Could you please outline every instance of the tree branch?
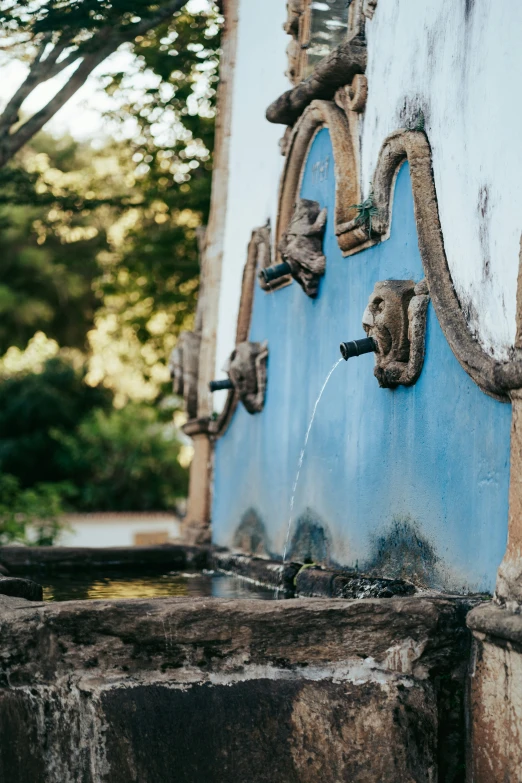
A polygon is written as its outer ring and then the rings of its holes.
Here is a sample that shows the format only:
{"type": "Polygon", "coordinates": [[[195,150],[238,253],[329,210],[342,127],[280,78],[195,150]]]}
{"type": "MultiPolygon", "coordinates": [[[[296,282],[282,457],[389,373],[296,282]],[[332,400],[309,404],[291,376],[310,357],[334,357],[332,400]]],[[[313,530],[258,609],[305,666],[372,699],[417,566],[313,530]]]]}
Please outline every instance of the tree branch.
{"type": "Polygon", "coordinates": [[[101,30],[95,38],[104,42],[97,50],[83,54],[78,48],[57,63],[58,57],[70,45],[70,41],[57,43],[46,59],[42,59],[44,51],[50,40],[47,35],[43,40],[26,79],[10,100],[0,118],[0,167],[4,166],[10,158],[40,130],[83,85],[94,69],[123,43],[128,42],[156,27],[170,18],[186,4],[187,0],[170,0],[156,15],[119,29],[107,27],[101,30]],[[15,133],[10,134],[11,127],[18,121],[19,111],[23,103],[38,85],[57,75],[81,57],[82,60],[67,82],[47,104],[27,121],[15,133]]]}

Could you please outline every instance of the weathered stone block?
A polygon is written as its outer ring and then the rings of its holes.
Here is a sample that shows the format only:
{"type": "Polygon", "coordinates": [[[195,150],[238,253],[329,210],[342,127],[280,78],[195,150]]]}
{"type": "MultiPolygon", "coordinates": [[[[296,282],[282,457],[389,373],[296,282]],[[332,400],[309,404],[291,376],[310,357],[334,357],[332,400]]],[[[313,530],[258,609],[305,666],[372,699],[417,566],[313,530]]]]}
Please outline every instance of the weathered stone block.
{"type": "Polygon", "coordinates": [[[473,657],[470,689],[472,780],[477,783],[521,783],[522,777],[522,615],[491,603],[474,609],[468,617],[468,625],[474,630],[473,657]]]}
{"type": "Polygon", "coordinates": [[[0,594],[3,595],[24,598],[31,601],[39,601],[43,600],[43,593],[41,585],[33,581],[28,579],[4,576],[0,576],[0,594]]]}
{"type": "Polygon", "coordinates": [[[178,783],[222,783],[228,781],[266,783],[315,783],[319,781],[357,781],[361,783],[430,783],[437,767],[436,731],[437,715],[433,691],[429,686],[413,687],[409,681],[369,682],[365,683],[269,679],[256,679],[237,683],[193,685],[182,690],[156,686],[111,690],[102,696],[105,750],[109,761],[108,770],[102,779],[108,783],[161,783],[173,779],[178,783]]]}
{"type": "Polygon", "coordinates": [[[233,781],[255,783],[346,781],[353,783],[456,783],[463,780],[464,717],[460,699],[451,707],[452,698],[463,692],[470,640],[464,621],[470,602],[425,596],[357,601],[314,599],[276,601],[170,598],[150,600],[86,601],[44,604],[0,596],[0,730],[9,741],[0,743],[0,778],[11,783],[144,783],[233,781]]]}

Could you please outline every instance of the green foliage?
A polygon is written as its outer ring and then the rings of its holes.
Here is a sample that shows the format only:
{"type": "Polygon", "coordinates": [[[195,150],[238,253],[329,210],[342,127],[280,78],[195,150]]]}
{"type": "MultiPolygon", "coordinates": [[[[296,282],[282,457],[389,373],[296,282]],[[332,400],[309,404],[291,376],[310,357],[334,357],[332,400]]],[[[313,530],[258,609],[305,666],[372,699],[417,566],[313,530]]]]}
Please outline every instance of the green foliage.
{"type": "Polygon", "coordinates": [[[214,7],[208,13],[190,14],[186,11],[177,14],[171,22],[157,27],[135,43],[134,50],[138,58],[136,65],[138,73],[149,76],[153,85],[141,92],[135,90],[137,73],[113,75],[105,88],[110,94],[117,90],[121,101],[120,108],[109,118],[125,124],[132,118],[137,126],[137,132],[128,143],[135,166],[136,187],[140,193],[139,219],[128,232],[121,250],[119,265],[106,273],[101,283],[101,290],[125,322],[131,324],[142,342],[152,341],[147,325],[151,310],[128,307],[134,296],[141,302],[149,302],[152,310],[165,312],[168,316],[171,330],[176,333],[187,326],[186,320],[194,311],[198,288],[198,263],[197,228],[207,222],[210,202],[215,103],[220,40],[220,18],[214,7]]]}
{"type": "Polygon", "coordinates": [[[165,425],[159,419],[157,410],[148,406],[129,404],[124,409],[107,412],[96,410],[80,424],[75,433],[60,437],[69,465],[78,487],[78,495],[75,501],[76,509],[91,511],[159,510],[172,508],[177,499],[186,495],[188,478],[187,471],[178,461],[180,447],[172,424],[165,425]]]}
{"type": "Polygon", "coordinates": [[[152,18],[157,14],[158,8],[167,4],[152,0],[111,0],[111,2],[99,2],[99,0],[70,0],[66,3],[59,0],[51,0],[36,3],[29,0],[15,0],[0,5],[0,23],[11,35],[23,33],[31,38],[47,34],[55,35],[59,33],[61,38],[78,47],[80,51],[92,52],[97,45],[95,34],[108,29],[123,31],[135,22],[138,17],[142,19],[152,18]]]}
{"type": "Polygon", "coordinates": [[[16,162],[0,170],[0,330],[0,355],[11,346],[24,347],[36,331],[43,331],[62,345],[86,350],[86,333],[93,328],[95,313],[101,302],[94,289],[94,282],[100,275],[99,254],[110,249],[108,231],[122,205],[119,193],[124,190],[123,174],[118,178],[97,172],[94,166],[110,168],[111,152],[107,150],[96,158],[89,145],[81,145],[68,138],[57,141],[41,133],[16,162]]]}
{"type": "Polygon", "coordinates": [[[378,210],[374,203],[374,194],[372,190],[367,198],[361,204],[350,205],[354,208],[358,210],[358,214],[356,220],[367,227],[369,239],[371,238],[372,232],[372,220],[375,215],[378,214],[378,210]]]}
{"type": "Polygon", "coordinates": [[[30,487],[43,482],[61,482],[71,477],[59,436],[74,432],[79,423],[95,408],[108,409],[113,398],[106,389],[88,387],[84,382],[85,370],[77,370],[62,359],[56,358],[46,362],[42,373],[24,373],[4,380],[0,385],[0,472],[15,475],[23,487],[30,487]]]}
{"type": "Polygon", "coordinates": [[[60,518],[64,512],[66,498],[71,496],[73,491],[71,486],[65,483],[59,484],[38,484],[32,489],[22,489],[18,480],[13,476],[0,473],[0,546],[16,542],[37,545],[49,545],[53,544],[61,528],[60,518]]]}
{"type": "Polygon", "coordinates": [[[408,126],[408,130],[421,132],[425,132],[425,116],[423,110],[419,109],[417,113],[413,119],[408,126]]]}

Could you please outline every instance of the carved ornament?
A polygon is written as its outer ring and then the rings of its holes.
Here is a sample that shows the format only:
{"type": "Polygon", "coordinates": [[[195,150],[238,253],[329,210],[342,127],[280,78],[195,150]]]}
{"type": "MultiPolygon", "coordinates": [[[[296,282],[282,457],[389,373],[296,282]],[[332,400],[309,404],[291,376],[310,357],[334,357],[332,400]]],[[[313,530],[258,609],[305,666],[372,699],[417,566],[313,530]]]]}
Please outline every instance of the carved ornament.
{"type": "Polygon", "coordinates": [[[362,74],[357,74],[353,79],[351,85],[346,85],[342,87],[336,92],[335,99],[335,103],[347,114],[352,111],[358,114],[364,112],[366,105],[368,94],[368,82],[366,76],[362,74]]]}
{"type": "Polygon", "coordinates": [[[260,412],[264,406],[266,389],[267,375],[268,343],[265,341],[261,342],[244,342],[237,345],[224,368],[233,384],[236,392],[248,413],[252,414],[260,412]]]}
{"type": "Polygon", "coordinates": [[[351,81],[356,74],[361,74],[366,71],[367,57],[366,41],[363,35],[356,35],[342,43],[334,49],[317,64],[309,77],[299,83],[292,89],[284,93],[269,106],[266,112],[267,121],[278,124],[293,125],[302,114],[306,107],[316,100],[332,100],[337,90],[351,81]]]}
{"type": "Polygon", "coordinates": [[[287,0],[287,18],[283,28],[288,35],[292,37],[287,49],[287,58],[288,66],[285,74],[294,85],[300,81],[302,71],[303,63],[302,32],[306,4],[305,0],[287,0]]]}
{"type": "Polygon", "coordinates": [[[197,390],[198,382],[199,355],[201,339],[201,333],[186,331],[180,334],[178,341],[169,358],[168,367],[173,386],[173,392],[184,399],[186,411],[189,419],[196,419],[198,410],[198,395],[197,390]]]}
{"type": "MultiPolygon", "coordinates": [[[[276,243],[278,247],[293,217],[296,202],[299,196],[301,178],[312,140],[317,132],[326,126],[329,130],[333,152],[336,193],[335,199],[334,228],[336,235],[342,234],[343,226],[350,225],[352,220],[356,218],[357,212],[353,205],[359,202],[360,196],[358,169],[353,138],[346,113],[331,101],[314,101],[305,111],[293,130],[287,146],[287,151],[280,188],[276,234],[276,243]]],[[[341,247],[341,236],[338,240],[341,247]]]]}
{"type": "Polygon", "coordinates": [[[321,209],[318,202],[301,198],[296,204],[293,216],[288,227],[279,244],[278,248],[284,261],[290,266],[292,276],[301,286],[308,296],[313,297],[317,296],[320,277],[324,274],[326,266],[326,259],[322,251],[322,243],[327,217],[326,208],[321,209]]]}
{"type": "Polygon", "coordinates": [[[374,373],[381,388],[395,388],[399,385],[411,386],[418,380],[423,366],[425,346],[426,318],[429,299],[428,289],[425,279],[417,284],[410,280],[385,280],[376,283],[363,316],[363,326],[368,336],[372,337],[377,346],[375,354],[376,362],[374,373]]]}

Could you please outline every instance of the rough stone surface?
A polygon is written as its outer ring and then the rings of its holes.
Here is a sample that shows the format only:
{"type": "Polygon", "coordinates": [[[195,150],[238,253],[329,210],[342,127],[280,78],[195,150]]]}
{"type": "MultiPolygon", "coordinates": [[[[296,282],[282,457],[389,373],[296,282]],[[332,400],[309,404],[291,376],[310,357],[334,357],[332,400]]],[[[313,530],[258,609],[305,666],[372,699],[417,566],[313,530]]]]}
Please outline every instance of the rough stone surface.
{"type": "Polygon", "coordinates": [[[0,564],[7,568],[10,574],[57,570],[78,569],[87,570],[106,566],[130,569],[164,567],[172,570],[190,567],[205,568],[208,562],[208,547],[203,547],[165,544],[160,546],[138,547],[79,548],[73,547],[26,547],[10,546],[0,547],[0,564]]]}
{"type": "Polygon", "coordinates": [[[474,630],[473,657],[470,691],[471,737],[471,772],[473,783],[520,783],[522,779],[522,756],[520,750],[522,746],[522,614],[492,604],[475,608],[470,614],[468,624],[474,630]]]}
{"type": "Polygon", "coordinates": [[[458,781],[463,749],[463,714],[459,704],[456,716],[449,713],[450,681],[462,692],[470,639],[464,621],[468,601],[415,597],[350,601],[305,599],[277,602],[210,599],[173,599],[67,602],[60,604],[30,603],[18,598],[0,598],[0,732],[0,779],[36,783],[165,783],[176,772],[176,781],[247,781],[254,783],[341,781],[368,783],[458,781]]]}
{"type": "Polygon", "coordinates": [[[236,574],[256,582],[283,590],[287,593],[293,594],[295,589],[295,578],[301,566],[299,563],[283,563],[278,561],[238,554],[233,554],[227,551],[215,551],[212,556],[213,567],[226,572],[236,574]]]}
{"type": "Polygon", "coordinates": [[[18,597],[27,599],[31,601],[41,601],[43,598],[42,586],[32,580],[20,578],[4,576],[0,576],[0,594],[2,595],[18,597]]]}
{"type": "Polygon", "coordinates": [[[391,579],[368,577],[361,575],[352,575],[333,570],[306,567],[297,574],[295,582],[297,594],[302,596],[356,599],[371,598],[390,598],[394,596],[402,596],[413,595],[415,591],[415,586],[401,579],[391,579]]]}

